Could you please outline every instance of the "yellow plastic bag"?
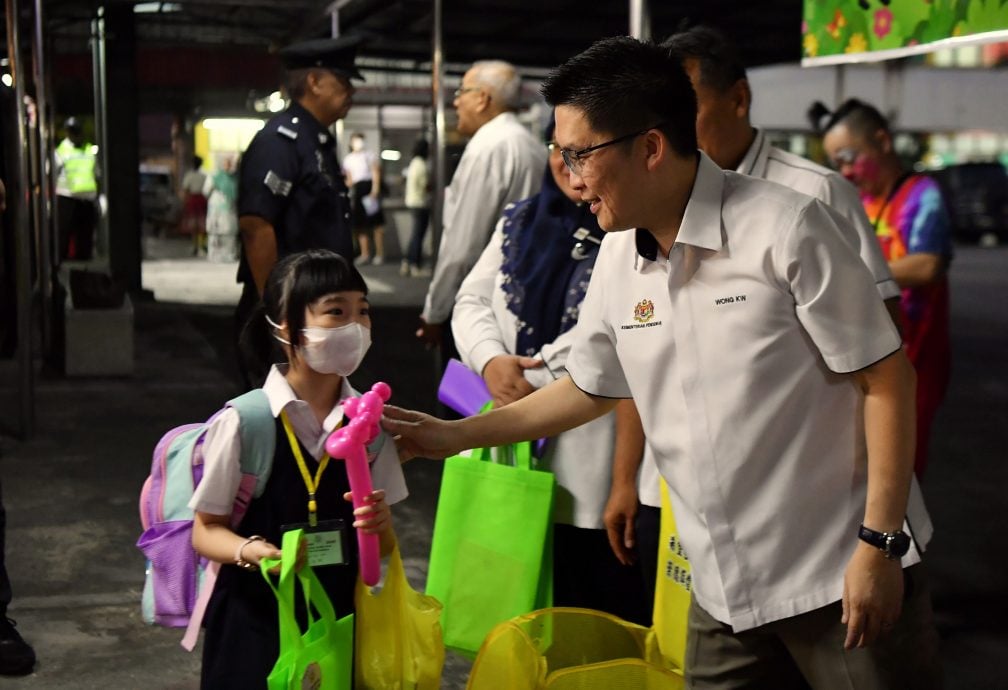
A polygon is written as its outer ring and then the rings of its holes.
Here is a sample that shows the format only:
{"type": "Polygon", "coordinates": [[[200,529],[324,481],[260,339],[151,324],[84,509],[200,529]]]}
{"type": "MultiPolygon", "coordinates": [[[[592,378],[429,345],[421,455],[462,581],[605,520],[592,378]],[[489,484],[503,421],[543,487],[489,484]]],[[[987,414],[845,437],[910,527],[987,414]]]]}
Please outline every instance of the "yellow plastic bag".
{"type": "Polygon", "coordinates": [[[355,593],[356,619],[356,645],[355,688],[381,690],[435,690],[439,688],[445,653],[440,623],[442,606],[434,597],[416,592],[407,581],[398,545],[392,553],[383,586],[376,594],[358,578],[355,593]]]}
{"type": "Polygon", "coordinates": [[[663,660],[652,630],[599,611],[574,608],[549,608],[516,617],[495,627],[483,643],[470,674],[467,690],[642,690],[678,690],[684,687],[681,672],[667,666],[663,660]]]}
{"type": "Polygon", "coordinates": [[[669,490],[663,478],[661,482],[661,515],[658,568],[653,616],[654,628],[660,650],[667,661],[677,668],[684,668],[684,662],[687,628],[687,619],[691,595],[691,575],[690,566],[679,540],[669,497],[669,490]]]}

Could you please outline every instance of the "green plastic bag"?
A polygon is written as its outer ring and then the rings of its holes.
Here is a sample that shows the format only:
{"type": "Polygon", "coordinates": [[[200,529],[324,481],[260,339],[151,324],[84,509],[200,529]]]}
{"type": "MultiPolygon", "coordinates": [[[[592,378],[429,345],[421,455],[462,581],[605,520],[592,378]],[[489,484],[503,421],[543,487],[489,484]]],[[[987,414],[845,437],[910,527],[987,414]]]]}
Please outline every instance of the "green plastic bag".
{"type": "Polygon", "coordinates": [[[556,479],[552,473],[531,469],[531,444],[524,442],[492,451],[476,450],[471,457],[459,455],[448,458],[445,462],[435,522],[426,592],[443,603],[442,624],[445,645],[469,656],[474,656],[493,626],[511,618],[552,604],[552,513],[556,479]]]}
{"type": "Polygon", "coordinates": [[[311,568],[306,565],[299,571],[295,570],[298,547],[304,531],[299,529],[285,532],[281,549],[283,559],[264,559],[261,564],[263,576],[277,597],[279,618],[280,646],[278,659],[267,680],[269,690],[351,690],[354,625],[353,613],[337,621],[331,601],[311,568]],[[299,583],[308,614],[308,629],[302,632],[295,618],[295,579],[299,583]],[[279,582],[275,583],[267,571],[277,565],[281,566],[279,582]]]}

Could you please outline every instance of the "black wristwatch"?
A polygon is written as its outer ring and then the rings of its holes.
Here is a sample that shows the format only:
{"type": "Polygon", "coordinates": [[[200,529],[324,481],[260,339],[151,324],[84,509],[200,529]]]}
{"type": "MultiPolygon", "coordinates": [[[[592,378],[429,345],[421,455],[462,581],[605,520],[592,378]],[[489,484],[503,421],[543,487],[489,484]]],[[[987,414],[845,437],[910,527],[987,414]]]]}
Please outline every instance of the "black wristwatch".
{"type": "Polygon", "coordinates": [[[909,551],[910,537],[901,530],[893,532],[879,532],[871,529],[862,524],[859,529],[858,537],[863,541],[881,550],[887,559],[893,559],[901,558],[909,551]]]}

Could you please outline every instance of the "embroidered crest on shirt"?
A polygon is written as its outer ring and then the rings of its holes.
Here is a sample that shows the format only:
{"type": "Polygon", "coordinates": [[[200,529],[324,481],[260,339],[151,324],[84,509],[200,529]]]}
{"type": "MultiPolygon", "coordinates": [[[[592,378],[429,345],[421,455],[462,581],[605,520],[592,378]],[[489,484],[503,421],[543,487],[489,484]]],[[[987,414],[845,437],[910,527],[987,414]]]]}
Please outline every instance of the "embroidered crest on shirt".
{"type": "Polygon", "coordinates": [[[271,170],[269,170],[264,179],[264,184],[274,195],[286,197],[290,194],[292,187],[292,182],[285,180],[271,170]]]}
{"type": "Polygon", "coordinates": [[[645,298],[638,302],[634,307],[633,322],[619,326],[621,330],[626,330],[655,327],[663,325],[661,320],[654,320],[655,316],[655,308],[652,300],[645,298]]]}
{"type": "Polygon", "coordinates": [[[635,307],[634,316],[634,320],[641,324],[648,323],[654,316],[654,305],[652,301],[648,299],[643,299],[635,307]]]}

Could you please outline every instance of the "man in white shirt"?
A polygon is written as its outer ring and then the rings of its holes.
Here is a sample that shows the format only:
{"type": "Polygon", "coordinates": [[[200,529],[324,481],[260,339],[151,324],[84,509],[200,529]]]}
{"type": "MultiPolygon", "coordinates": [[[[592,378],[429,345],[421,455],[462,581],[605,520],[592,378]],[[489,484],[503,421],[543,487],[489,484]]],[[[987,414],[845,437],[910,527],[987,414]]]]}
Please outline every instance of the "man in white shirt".
{"type": "Polygon", "coordinates": [[[546,162],[546,149],[518,120],[515,113],[519,106],[521,81],[513,66],[503,61],[478,61],[465,73],[461,87],[456,91],[454,103],[458,116],[458,132],[471,138],[461,158],[451,183],[445,191],[442,235],[436,264],[416,336],[429,345],[441,344],[444,327],[449,321],[458,288],[483,251],[505,206],[538,192],[546,162]]]}
{"type": "Polygon", "coordinates": [[[723,170],[695,148],[695,95],[681,66],[662,49],[624,36],[601,40],[560,67],[543,84],[545,99],[556,106],[556,140],[571,171],[571,181],[607,231],[583,305],[566,377],[498,410],[447,423],[418,413],[387,407],[385,425],[408,451],[436,458],[461,449],[552,435],[612,410],[619,398],[634,397],[662,475],[669,483],[681,539],[690,557],[694,585],[686,656],[689,687],[931,687],[940,683],[934,626],[919,554],[931,525],[915,525],[913,537],[904,532],[913,460],[913,371],[869,273],[825,204],[781,186],[723,170]]]}
{"type": "MultiPolygon", "coordinates": [[[[707,26],[698,26],[672,35],[661,44],[679,60],[690,79],[697,97],[697,145],[721,168],[772,181],[816,198],[844,217],[849,223],[837,223],[875,278],[876,287],[894,321],[898,324],[900,291],[882,254],[873,228],[864,211],[857,189],[839,173],[771,145],[764,132],[749,123],[752,95],[744,64],[738,50],[721,32],[707,26]]],[[[615,469],[607,525],[612,533],[634,536],[645,570],[653,570],[657,556],[649,552],[658,539],[660,496],[657,469],[652,461],[636,459],[632,466],[615,469]],[[642,531],[650,530],[652,534],[633,534],[635,520],[642,531]],[[630,480],[630,484],[617,487],[616,482],[620,477],[630,480]],[[637,508],[638,497],[642,507],[639,514],[637,508]]]]}

